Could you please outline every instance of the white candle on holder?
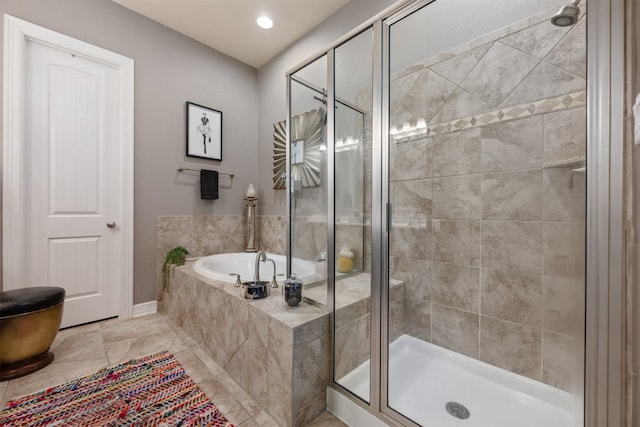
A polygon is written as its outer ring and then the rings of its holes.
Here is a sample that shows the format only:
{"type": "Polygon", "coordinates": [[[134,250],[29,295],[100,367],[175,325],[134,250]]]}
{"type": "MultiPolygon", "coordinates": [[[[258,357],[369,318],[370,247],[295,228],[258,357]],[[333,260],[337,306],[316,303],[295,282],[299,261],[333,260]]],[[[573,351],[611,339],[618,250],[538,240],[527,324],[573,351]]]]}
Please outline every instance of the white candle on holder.
{"type": "Polygon", "coordinates": [[[255,198],[256,196],[256,191],[252,183],[250,183],[246,193],[246,197],[249,198],[255,198]]]}

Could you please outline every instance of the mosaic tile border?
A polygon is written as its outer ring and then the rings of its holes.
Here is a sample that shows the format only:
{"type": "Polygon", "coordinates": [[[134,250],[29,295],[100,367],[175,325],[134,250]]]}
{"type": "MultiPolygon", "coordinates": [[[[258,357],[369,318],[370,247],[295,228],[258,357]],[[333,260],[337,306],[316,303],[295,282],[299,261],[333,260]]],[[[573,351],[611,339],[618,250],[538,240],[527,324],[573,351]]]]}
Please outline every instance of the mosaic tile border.
{"type": "Polygon", "coordinates": [[[496,123],[509,121],[531,116],[580,107],[586,105],[586,90],[580,91],[555,97],[503,108],[494,111],[481,113],[474,115],[456,119],[446,122],[430,125],[425,132],[420,133],[407,136],[398,135],[392,139],[397,143],[405,142],[427,137],[436,136],[468,129],[481,127],[496,123]]]}

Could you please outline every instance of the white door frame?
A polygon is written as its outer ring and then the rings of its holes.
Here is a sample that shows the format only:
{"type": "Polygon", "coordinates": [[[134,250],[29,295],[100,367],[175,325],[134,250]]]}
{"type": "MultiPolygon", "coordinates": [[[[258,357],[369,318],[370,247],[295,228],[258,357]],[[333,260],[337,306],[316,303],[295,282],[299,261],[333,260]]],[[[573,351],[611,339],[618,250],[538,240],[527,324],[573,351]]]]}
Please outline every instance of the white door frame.
{"type": "Polygon", "coordinates": [[[119,234],[119,256],[121,265],[119,317],[132,318],[133,306],[133,234],[134,106],[134,60],[5,14],[4,19],[4,37],[3,178],[3,284],[23,280],[28,264],[38,260],[25,260],[26,220],[24,126],[26,44],[31,40],[116,69],[118,73],[118,87],[120,133],[118,138],[120,167],[120,210],[118,214],[119,234]]]}

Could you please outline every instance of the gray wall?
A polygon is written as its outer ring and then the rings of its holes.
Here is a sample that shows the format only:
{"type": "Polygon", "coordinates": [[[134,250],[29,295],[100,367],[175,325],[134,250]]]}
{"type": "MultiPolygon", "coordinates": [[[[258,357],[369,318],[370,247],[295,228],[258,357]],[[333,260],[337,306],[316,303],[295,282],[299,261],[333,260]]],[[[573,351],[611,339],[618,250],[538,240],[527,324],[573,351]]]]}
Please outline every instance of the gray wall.
{"type": "Polygon", "coordinates": [[[0,11],[135,59],[135,197],[134,304],[155,300],[156,236],[156,215],[209,215],[242,214],[243,197],[249,182],[257,183],[257,155],[256,150],[258,110],[258,89],[255,69],[107,0],[0,0],[0,11]],[[186,158],[185,153],[185,101],[190,101],[223,111],[223,162],[186,158]],[[231,186],[228,178],[220,177],[220,200],[202,202],[199,197],[199,177],[193,173],[180,175],[175,171],[180,165],[196,168],[209,168],[236,174],[231,186]]]}
{"type": "Polygon", "coordinates": [[[285,73],[308,58],[323,50],[330,44],[386,8],[403,1],[398,2],[391,0],[353,0],[258,70],[259,102],[258,140],[259,176],[259,213],[263,215],[285,215],[286,207],[285,190],[272,190],[273,180],[272,158],[273,154],[273,124],[284,119],[286,115],[286,84],[285,73]]]}

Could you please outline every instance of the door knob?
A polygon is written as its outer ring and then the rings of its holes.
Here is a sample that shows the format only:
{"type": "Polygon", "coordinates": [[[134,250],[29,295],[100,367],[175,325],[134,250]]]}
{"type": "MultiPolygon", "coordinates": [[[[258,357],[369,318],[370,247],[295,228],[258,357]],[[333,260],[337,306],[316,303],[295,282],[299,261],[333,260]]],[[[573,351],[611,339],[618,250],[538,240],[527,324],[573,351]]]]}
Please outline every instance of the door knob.
{"type": "Polygon", "coordinates": [[[116,224],[115,222],[111,221],[106,224],[107,227],[111,229],[111,228],[115,228],[116,224]]]}

